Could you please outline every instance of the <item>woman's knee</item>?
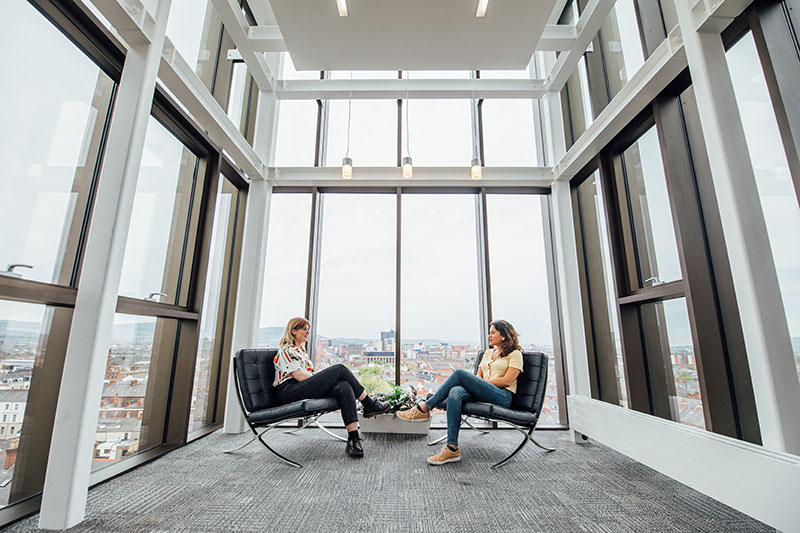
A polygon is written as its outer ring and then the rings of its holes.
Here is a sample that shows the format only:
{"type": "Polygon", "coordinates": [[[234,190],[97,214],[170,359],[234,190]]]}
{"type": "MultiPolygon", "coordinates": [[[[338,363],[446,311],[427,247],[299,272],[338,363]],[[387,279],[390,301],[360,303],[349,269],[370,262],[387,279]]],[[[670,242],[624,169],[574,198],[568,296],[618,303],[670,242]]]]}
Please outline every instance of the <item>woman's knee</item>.
{"type": "Polygon", "coordinates": [[[468,394],[467,390],[463,387],[459,386],[455,386],[449,391],[448,396],[448,403],[452,402],[456,402],[461,403],[468,394]]]}

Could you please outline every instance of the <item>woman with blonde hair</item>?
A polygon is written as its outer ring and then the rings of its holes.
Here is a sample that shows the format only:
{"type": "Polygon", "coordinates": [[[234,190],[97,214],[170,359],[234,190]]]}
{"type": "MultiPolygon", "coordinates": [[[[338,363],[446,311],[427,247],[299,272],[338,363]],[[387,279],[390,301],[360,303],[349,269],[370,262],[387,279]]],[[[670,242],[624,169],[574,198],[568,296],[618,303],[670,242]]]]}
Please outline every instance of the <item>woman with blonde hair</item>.
{"type": "Polygon", "coordinates": [[[431,398],[405,411],[398,412],[397,416],[410,422],[427,421],[430,417],[430,410],[447,401],[447,443],[440,452],[427,459],[430,464],[440,465],[461,460],[458,444],[458,438],[462,417],[463,404],[470,401],[490,403],[509,408],[516,390],[517,378],[523,368],[523,359],[517,333],[511,324],[504,320],[497,320],[491,323],[489,330],[489,348],[483,355],[476,375],[462,369],[456,369],[431,398]]]}
{"type": "Polygon", "coordinates": [[[364,455],[362,442],[359,434],[356,399],[360,401],[363,407],[363,416],[368,417],[387,412],[390,407],[387,402],[376,401],[368,395],[354,374],[342,364],[336,364],[315,373],[313,363],[309,357],[306,348],[311,323],[307,319],[299,317],[290,320],[280,341],[280,347],[274,359],[275,371],[274,385],[279,399],[284,404],[304,399],[319,398],[335,398],[341,410],[341,415],[348,433],[346,452],[349,456],[360,457],[364,455]]]}

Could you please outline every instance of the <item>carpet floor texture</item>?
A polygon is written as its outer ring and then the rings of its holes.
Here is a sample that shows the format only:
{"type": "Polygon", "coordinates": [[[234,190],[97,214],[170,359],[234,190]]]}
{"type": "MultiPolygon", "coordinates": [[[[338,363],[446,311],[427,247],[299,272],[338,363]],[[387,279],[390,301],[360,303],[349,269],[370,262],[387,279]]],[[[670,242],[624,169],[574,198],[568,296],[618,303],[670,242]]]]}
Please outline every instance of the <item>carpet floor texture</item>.
{"type": "MultiPolygon", "coordinates": [[[[355,459],[345,455],[343,442],[335,441],[319,430],[310,429],[294,434],[271,432],[269,441],[276,450],[305,465],[301,470],[285,465],[256,442],[233,454],[221,453],[249,440],[249,434],[227,435],[216,432],[90,490],[85,521],[68,531],[83,532],[415,532],[720,532],[758,532],[774,530],[757,521],[616,452],[594,442],[576,446],[565,431],[537,431],[537,440],[558,450],[549,454],[529,444],[516,458],[498,471],[488,468],[513,450],[523,437],[515,431],[499,430],[483,435],[471,430],[461,432],[462,461],[441,466],[429,466],[425,459],[439,448],[426,446],[427,438],[395,435],[365,435],[365,458],[355,459]]],[[[38,523],[38,514],[8,526],[7,532],[35,531],[38,523]]]]}

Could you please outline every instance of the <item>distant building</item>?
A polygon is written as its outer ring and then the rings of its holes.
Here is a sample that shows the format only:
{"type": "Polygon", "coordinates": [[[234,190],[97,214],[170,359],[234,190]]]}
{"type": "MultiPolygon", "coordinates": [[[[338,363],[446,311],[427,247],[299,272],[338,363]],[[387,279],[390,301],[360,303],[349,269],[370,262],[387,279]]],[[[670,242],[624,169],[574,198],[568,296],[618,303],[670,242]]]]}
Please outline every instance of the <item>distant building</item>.
{"type": "Polygon", "coordinates": [[[0,440],[4,440],[14,438],[21,431],[27,399],[28,390],[0,390],[0,440]]]}
{"type": "Polygon", "coordinates": [[[394,351],[364,351],[363,354],[364,361],[368,363],[384,363],[394,365],[395,363],[395,355],[394,351]]]}

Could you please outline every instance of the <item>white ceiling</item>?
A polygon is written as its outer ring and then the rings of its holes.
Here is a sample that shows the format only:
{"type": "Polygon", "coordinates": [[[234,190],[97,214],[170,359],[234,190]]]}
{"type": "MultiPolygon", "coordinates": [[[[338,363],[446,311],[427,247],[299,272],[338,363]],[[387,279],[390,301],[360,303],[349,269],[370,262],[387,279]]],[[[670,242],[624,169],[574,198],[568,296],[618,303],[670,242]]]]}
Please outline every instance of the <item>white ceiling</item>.
{"type": "MultiPolygon", "coordinates": [[[[490,0],[485,18],[475,18],[477,0],[347,0],[349,17],[339,17],[335,0],[269,0],[287,48],[297,70],[497,70],[526,69],[557,0],[490,0]]],[[[250,0],[251,5],[268,0],[250,0]]]]}

